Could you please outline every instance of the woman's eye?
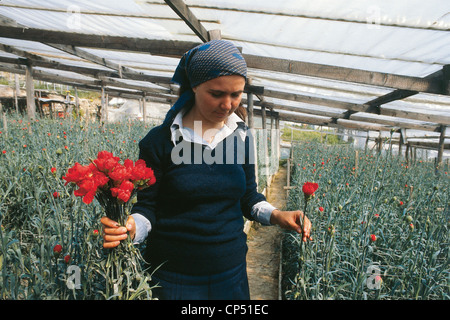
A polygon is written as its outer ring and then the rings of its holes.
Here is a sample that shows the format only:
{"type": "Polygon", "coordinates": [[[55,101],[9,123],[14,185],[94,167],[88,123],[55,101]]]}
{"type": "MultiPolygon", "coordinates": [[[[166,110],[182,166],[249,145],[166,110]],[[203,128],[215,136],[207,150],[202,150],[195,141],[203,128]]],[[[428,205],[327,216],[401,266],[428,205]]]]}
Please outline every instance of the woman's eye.
{"type": "MultiPolygon", "coordinates": [[[[227,94],[223,92],[218,91],[220,92],[211,91],[213,92],[210,92],[211,95],[216,98],[220,98],[224,96],[225,95],[227,94]]],[[[231,93],[230,96],[232,99],[236,99],[240,97],[241,96],[241,92],[237,92],[235,93],[231,93]]]]}
{"type": "Polygon", "coordinates": [[[221,97],[222,95],[222,93],[220,92],[211,92],[211,95],[214,97],[221,97]]]}

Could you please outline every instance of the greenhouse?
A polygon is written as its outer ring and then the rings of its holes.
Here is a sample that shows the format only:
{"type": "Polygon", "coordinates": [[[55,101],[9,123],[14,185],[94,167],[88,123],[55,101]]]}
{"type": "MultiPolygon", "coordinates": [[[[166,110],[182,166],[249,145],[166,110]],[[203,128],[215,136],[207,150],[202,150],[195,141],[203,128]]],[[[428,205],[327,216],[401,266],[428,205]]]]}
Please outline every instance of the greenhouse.
{"type": "MultiPolygon", "coordinates": [[[[450,134],[450,2],[442,0],[421,1],[353,0],[220,1],[180,0],[65,1],[4,0],[0,2],[0,186],[0,300],[29,300],[152,299],[151,276],[138,266],[124,264],[111,271],[110,256],[102,252],[100,230],[101,204],[84,204],[61,178],[77,162],[84,164],[103,150],[137,161],[139,142],[151,128],[159,125],[178,98],[179,86],[171,80],[183,54],[199,45],[219,38],[233,43],[244,57],[248,70],[242,101],[247,113],[245,123],[255,134],[257,153],[255,177],[259,191],[278,208],[288,211],[301,210],[311,220],[313,241],[304,244],[295,233],[244,219],[248,245],[248,268],[251,300],[392,300],[449,300],[449,235],[450,186],[449,182],[450,134]],[[302,187],[308,182],[319,183],[312,199],[303,196],[302,187]],[[268,243],[270,253],[258,251],[259,242],[268,243]],[[81,212],[76,217],[67,215],[68,208],[81,212]],[[55,245],[62,245],[64,253],[55,252],[55,245]],[[66,272],[72,265],[80,274],[66,272]]],[[[127,257],[141,254],[138,246],[127,257]]]]}

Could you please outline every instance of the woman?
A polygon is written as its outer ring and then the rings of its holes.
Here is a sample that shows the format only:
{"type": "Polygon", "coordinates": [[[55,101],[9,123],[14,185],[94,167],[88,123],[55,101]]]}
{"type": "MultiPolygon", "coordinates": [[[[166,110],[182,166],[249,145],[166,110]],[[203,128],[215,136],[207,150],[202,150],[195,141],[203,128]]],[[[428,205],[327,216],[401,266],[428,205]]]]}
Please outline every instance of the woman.
{"type": "Polygon", "coordinates": [[[250,299],[246,269],[246,236],[243,230],[244,216],[265,225],[277,225],[303,234],[303,241],[309,240],[311,225],[308,219],[300,226],[304,214],[300,211],[281,211],[269,204],[263,195],[257,192],[251,134],[243,120],[236,115],[243,111],[240,105],[248,71],[245,61],[237,48],[228,41],[214,40],[198,46],[184,54],[174,74],[173,80],[180,85],[180,97],[168,113],[163,124],[152,129],[139,143],[140,156],[155,173],[157,183],[139,193],[126,227],[118,227],[116,222],[104,217],[104,248],[113,248],[126,238],[128,233],[138,243],[147,238],[145,257],[152,267],[158,267],[152,279],[162,287],[153,291],[161,299],[250,299]]]}

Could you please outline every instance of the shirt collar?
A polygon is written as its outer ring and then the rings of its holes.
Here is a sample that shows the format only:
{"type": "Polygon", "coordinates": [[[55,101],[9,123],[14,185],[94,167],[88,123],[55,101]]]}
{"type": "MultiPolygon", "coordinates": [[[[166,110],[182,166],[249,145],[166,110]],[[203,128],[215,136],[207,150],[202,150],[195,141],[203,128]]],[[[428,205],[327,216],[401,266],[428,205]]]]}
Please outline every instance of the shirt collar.
{"type": "Polygon", "coordinates": [[[175,146],[180,135],[183,137],[183,140],[200,143],[210,147],[212,150],[219,143],[231,134],[241,125],[246,123],[238,116],[234,113],[227,117],[227,119],[224,123],[224,125],[215,136],[213,140],[209,143],[204,140],[200,137],[194,133],[194,131],[188,128],[184,128],[182,122],[183,117],[187,110],[184,108],[178,112],[170,128],[172,141],[175,146]]]}

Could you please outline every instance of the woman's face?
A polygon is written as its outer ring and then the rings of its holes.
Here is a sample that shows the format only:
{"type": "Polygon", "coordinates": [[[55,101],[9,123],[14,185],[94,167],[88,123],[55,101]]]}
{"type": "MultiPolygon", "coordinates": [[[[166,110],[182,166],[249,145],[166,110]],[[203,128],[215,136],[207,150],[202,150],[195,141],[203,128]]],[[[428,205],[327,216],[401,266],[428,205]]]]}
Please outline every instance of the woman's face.
{"type": "Polygon", "coordinates": [[[245,81],[244,77],[237,75],[231,75],[227,76],[222,76],[205,82],[193,88],[195,95],[195,103],[193,109],[196,116],[196,121],[205,121],[211,124],[223,123],[229,115],[231,115],[237,108],[240,104],[245,85],[245,81]]]}

